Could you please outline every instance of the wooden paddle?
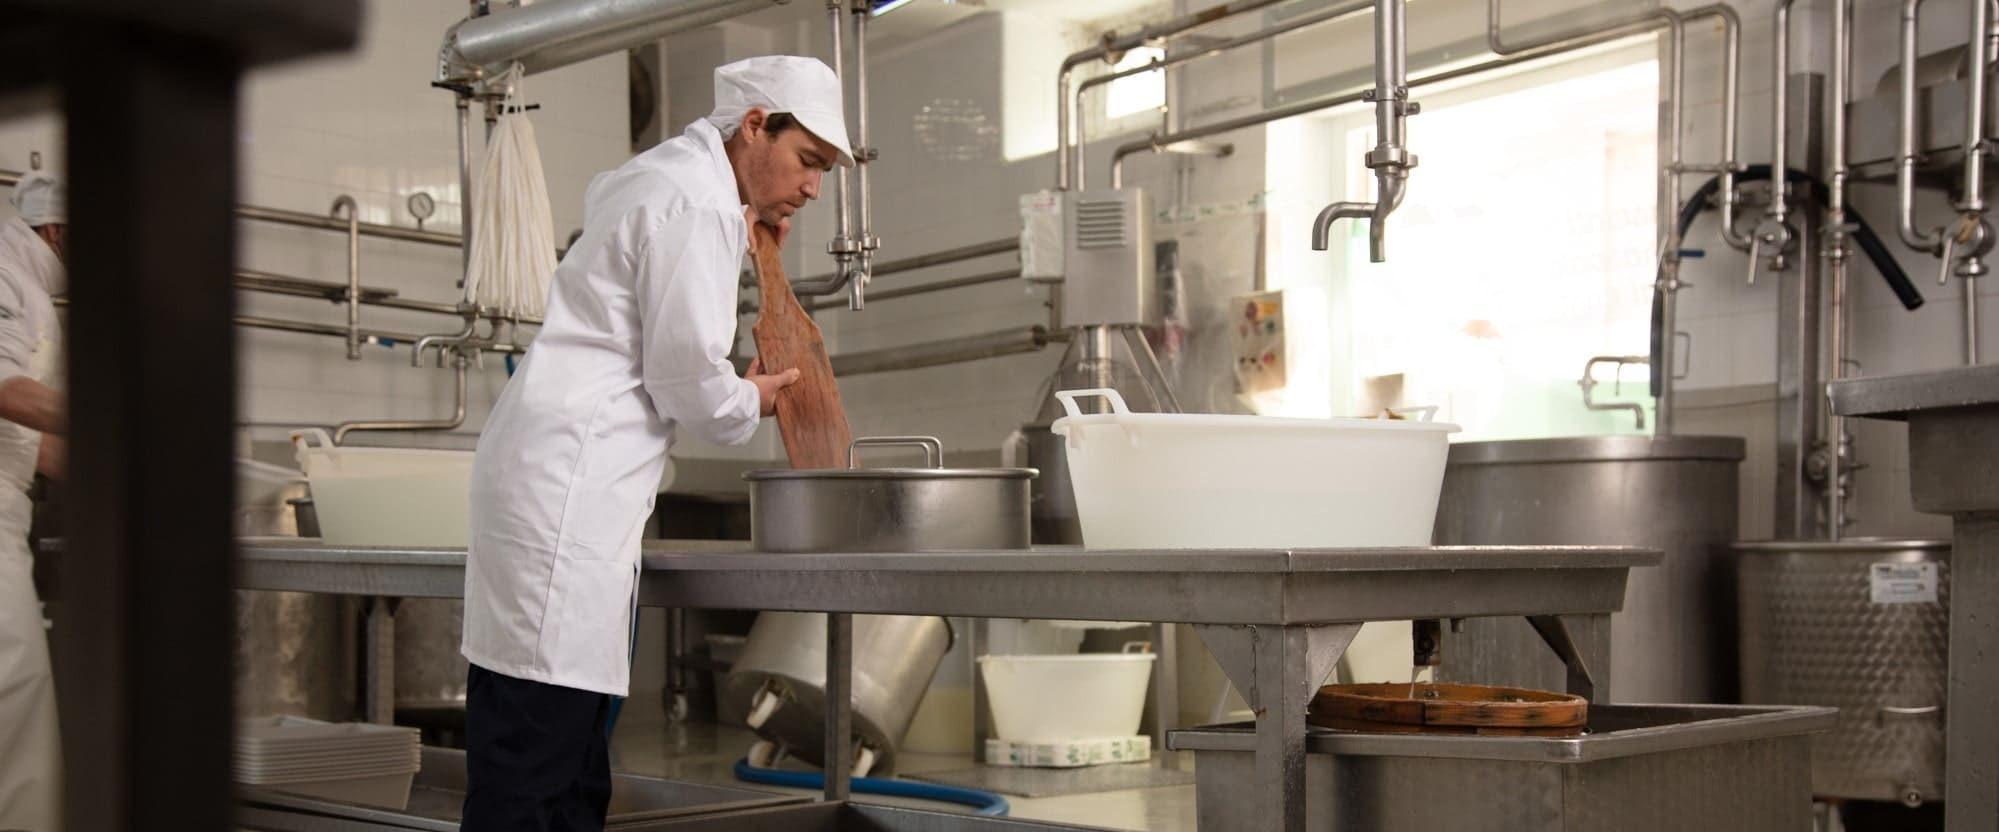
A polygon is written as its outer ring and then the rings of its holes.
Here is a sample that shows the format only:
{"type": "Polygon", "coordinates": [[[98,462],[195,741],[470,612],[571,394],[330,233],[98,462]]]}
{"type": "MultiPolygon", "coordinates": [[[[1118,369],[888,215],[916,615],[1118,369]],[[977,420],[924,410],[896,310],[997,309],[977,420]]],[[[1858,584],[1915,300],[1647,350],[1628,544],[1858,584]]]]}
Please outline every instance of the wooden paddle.
{"type": "Polygon", "coordinates": [[[800,371],[800,379],[777,394],[776,411],[789,462],[794,469],[847,468],[851,435],[820,329],[807,314],[791,290],[785,277],[779,247],[770,226],[754,221],[750,225],[750,249],[759,281],[760,311],[753,330],[763,373],[778,373],[795,368],[800,371]]]}

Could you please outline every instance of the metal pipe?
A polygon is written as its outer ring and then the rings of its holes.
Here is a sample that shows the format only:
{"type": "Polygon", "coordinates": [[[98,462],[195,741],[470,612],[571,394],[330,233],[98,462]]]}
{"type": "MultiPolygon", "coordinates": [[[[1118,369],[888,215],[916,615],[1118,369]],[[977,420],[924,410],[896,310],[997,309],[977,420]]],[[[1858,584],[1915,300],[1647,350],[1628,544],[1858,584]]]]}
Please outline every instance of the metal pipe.
{"type": "MultiPolygon", "coordinates": [[[[1364,90],[1286,106],[1250,115],[1185,129],[1167,135],[1151,137],[1120,146],[1112,157],[1112,173],[1114,180],[1121,177],[1121,167],[1129,156],[1181,142],[1205,138],[1367,100],[1372,89],[1364,90]]],[[[1647,33],[1660,25],[1657,21],[1648,20],[1624,24],[1612,29],[1579,36],[1542,46],[1522,49],[1519,53],[1465,66],[1438,71],[1408,80],[1408,86],[1412,88],[1451,81],[1499,69],[1509,68],[1571,51],[1588,48],[1647,33]]]]}
{"type": "Polygon", "coordinates": [[[459,353],[455,363],[455,393],[453,415],[445,419],[429,420],[351,421],[337,425],[331,437],[335,445],[342,445],[347,434],[358,431],[446,431],[455,429],[463,425],[467,414],[469,357],[459,353]]]}
{"type": "Polygon", "coordinates": [[[840,377],[930,367],[1035,351],[1061,339],[1041,325],[1019,329],[1005,330],[953,339],[833,356],[831,363],[835,374],[840,377]]]}
{"type": "Polygon", "coordinates": [[[1239,2],[1224,3],[1166,22],[1145,27],[1137,32],[1121,37],[1106,32],[1098,45],[1069,55],[1063,61],[1058,72],[1056,103],[1058,141],[1055,156],[1057,166],[1056,189],[1067,191],[1071,185],[1072,161],[1081,155],[1081,136],[1073,136],[1068,103],[1070,99],[1074,69],[1098,59],[1111,60],[1132,48],[1154,42],[1169,40],[1197,28],[1242,14],[1274,6],[1286,0],[1239,0],[1239,2]]]}
{"type": "Polygon", "coordinates": [[[849,308],[858,311],[864,308],[867,288],[872,276],[872,260],[874,251],[880,247],[880,241],[873,234],[871,202],[870,167],[877,153],[870,143],[868,112],[869,108],[866,40],[871,6],[866,2],[858,2],[853,6],[856,119],[857,117],[856,140],[857,189],[859,222],[858,231],[858,275],[849,284],[849,308]]]}
{"type": "Polygon", "coordinates": [[[1658,393],[1655,399],[1655,436],[1671,436],[1675,422],[1677,349],[1677,293],[1682,286],[1679,280],[1681,235],[1677,217],[1681,201],[1681,166],[1683,162],[1684,61],[1684,18],[1670,10],[1661,8],[1653,11],[1669,28],[1669,76],[1668,134],[1665,140],[1668,158],[1662,188],[1665,195],[1665,209],[1660,219],[1664,227],[1661,276],[1659,282],[1662,333],[1659,340],[1658,393]]]}
{"type": "Polygon", "coordinates": [[[1363,159],[1376,178],[1377,196],[1375,203],[1333,203],[1319,213],[1314,222],[1313,249],[1326,250],[1331,222],[1344,217],[1366,216],[1369,220],[1371,262],[1385,262],[1385,220],[1402,200],[1408,170],[1417,164],[1417,158],[1403,147],[1405,119],[1413,104],[1407,100],[1409,88],[1406,77],[1406,33],[1404,0],[1377,0],[1374,33],[1375,82],[1367,98],[1374,103],[1377,144],[1363,159]]]}
{"type": "Polygon", "coordinates": [[[1963,289],[1963,296],[1965,331],[1965,353],[1967,366],[1977,365],[1980,361],[1978,300],[1976,290],[1975,278],[1962,277],[1960,281],[1963,289]]]}
{"type": "MultiPolygon", "coordinates": [[[[848,168],[835,166],[835,205],[836,233],[825,249],[837,262],[835,273],[823,279],[811,279],[792,282],[791,289],[798,296],[832,294],[845,289],[856,273],[851,267],[860,249],[859,242],[852,237],[852,211],[848,197],[850,180],[848,168]]],[[[826,0],[831,44],[831,68],[840,82],[844,97],[845,84],[843,29],[845,24],[843,0],[826,0]]]]}
{"type": "Polygon", "coordinates": [[[1733,7],[1724,3],[1714,6],[1723,22],[1723,100],[1722,150],[1720,194],[1720,223],[1724,242],[1737,250],[1750,250],[1754,244],[1753,235],[1737,232],[1735,225],[1741,197],[1736,188],[1735,178],[1741,167],[1738,143],[1738,125],[1740,92],[1741,24],[1740,17],[1733,7]]]}
{"type": "MultiPolygon", "coordinates": [[[[471,118],[469,97],[463,94],[456,95],[458,170],[460,187],[458,203],[460,208],[461,234],[457,240],[461,255],[461,270],[457,283],[459,289],[465,289],[469,284],[469,269],[473,223],[471,185],[471,118]]],[[[469,294],[461,292],[461,299],[469,298],[469,294]]]]}
{"type": "MultiPolygon", "coordinates": [[[[1018,252],[1020,239],[1016,236],[875,264],[872,269],[870,277],[875,277],[965,261],[989,256],[1018,252]]],[[[836,280],[839,276],[835,274],[822,274],[809,279],[809,282],[820,283],[836,280]]]]}
{"type": "MultiPolygon", "coordinates": [[[[1844,377],[1849,346],[1845,211],[1847,178],[1849,174],[1847,154],[1847,108],[1850,95],[1852,48],[1850,31],[1852,0],[1834,0],[1831,26],[1833,45],[1828,114],[1829,195],[1825,213],[1824,252],[1830,273],[1831,361],[1829,380],[1835,382],[1844,377]]],[[[1828,455],[1828,539],[1837,541],[1844,535],[1848,438],[1841,415],[1830,415],[1830,447],[1828,455]]],[[[1983,9],[1983,0],[1973,0],[1972,7],[1983,9]]]]}
{"type": "MultiPolygon", "coordinates": [[[[311,280],[266,272],[239,269],[235,275],[235,287],[240,290],[271,294],[322,299],[337,303],[345,302],[347,284],[311,280]]],[[[363,286],[361,292],[361,301],[364,305],[462,317],[463,311],[459,305],[430,301],[421,301],[399,297],[397,290],[363,286]]],[[[495,312],[482,310],[481,316],[494,321],[504,320],[523,324],[540,325],[543,320],[529,316],[508,316],[495,312]]]]}
{"type": "Polygon", "coordinates": [[[634,27],[550,45],[520,56],[518,60],[529,74],[544,72],[655,42],[668,36],[743,16],[767,7],[784,4],[789,0],[735,0],[705,5],[704,11],[693,11],[634,27]]]}
{"type": "MultiPolygon", "coordinates": [[[[348,223],[321,215],[239,203],[234,210],[239,218],[303,227],[343,232],[348,231],[348,223]]],[[[462,240],[456,235],[365,222],[359,224],[360,235],[365,236],[452,247],[459,247],[462,240]]],[[[0,186],[14,186],[24,174],[18,171],[0,170],[0,186]]]]}
{"type": "Polygon", "coordinates": [[[465,319],[465,328],[457,333],[424,335],[415,339],[412,355],[412,367],[423,367],[423,355],[433,347],[439,349],[439,362],[442,367],[445,350],[453,345],[461,345],[476,339],[477,316],[466,314],[465,319]]]}
{"type": "MultiPolygon", "coordinates": [[[[903,287],[869,293],[869,299],[879,301],[915,296],[986,284],[1011,281],[1021,279],[1018,268],[960,278],[929,282],[915,286],[903,287]]],[[[807,310],[815,312],[846,308],[846,302],[836,300],[819,302],[809,305],[807,310]]]]}
{"type": "Polygon", "coordinates": [[[1917,45],[1917,28],[1919,0],[1903,0],[1901,7],[1898,148],[1897,172],[1898,232],[1906,246],[1940,257],[1944,244],[1944,229],[1940,227],[1927,231],[1916,229],[1914,211],[1914,172],[1921,160],[1916,147],[1917,45]]]}
{"type": "Polygon", "coordinates": [[[1590,357],[1586,362],[1585,369],[1579,384],[1585,409],[1593,411],[1630,411],[1635,418],[1637,429],[1644,430],[1646,426],[1644,405],[1634,402],[1597,403],[1593,399],[1593,389],[1599,383],[1593,375],[1595,366],[1606,363],[1614,365],[1616,374],[1615,383],[1621,386],[1621,369],[1627,365],[1646,365],[1650,363],[1649,357],[1641,355],[1627,355],[1623,356],[1607,355],[1590,357]]]}
{"type": "Polygon", "coordinates": [[[345,208],[348,232],[347,269],[348,282],[344,298],[347,315],[347,359],[359,360],[361,342],[359,313],[361,292],[358,261],[359,257],[358,204],[350,195],[341,195],[334,200],[330,214],[337,219],[345,208]]]}
{"type": "MultiPolygon", "coordinates": [[[[1772,147],[1772,199],[1767,213],[1770,220],[1787,232],[1788,203],[1788,99],[1789,11],[1794,0],[1778,0],[1773,13],[1773,53],[1774,57],[1772,147]]],[[[1782,253],[1781,249],[1773,254],[1773,261],[1778,269],[1782,268],[1782,253]]]]}
{"type": "Polygon", "coordinates": [[[657,25],[691,15],[705,14],[743,4],[741,0],[545,0],[535,4],[461,21],[446,31],[439,61],[439,81],[478,80],[517,60],[531,72],[540,72],[599,55],[614,53],[662,37],[657,25]],[[555,61],[546,54],[556,47],[567,47],[555,61]]]}
{"type": "Polygon", "coordinates": [[[1986,80],[1993,59],[1985,44],[1980,42],[1992,24],[1991,7],[1982,0],[1973,0],[1970,5],[1970,36],[1965,125],[1962,188],[1958,210],[1970,214],[1982,214],[1986,208],[1983,191],[1984,183],[1986,80]]]}

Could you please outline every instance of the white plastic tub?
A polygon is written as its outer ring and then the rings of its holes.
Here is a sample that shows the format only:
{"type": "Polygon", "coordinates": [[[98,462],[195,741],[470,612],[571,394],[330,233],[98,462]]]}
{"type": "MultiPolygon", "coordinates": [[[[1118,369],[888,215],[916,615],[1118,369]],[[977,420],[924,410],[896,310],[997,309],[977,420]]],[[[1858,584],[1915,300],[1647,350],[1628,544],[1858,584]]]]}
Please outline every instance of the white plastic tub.
{"type": "Polygon", "coordinates": [[[1025,742],[1049,742],[1121,738],[1136,736],[1155,656],[1143,653],[1067,655],[988,655],[978,659],[986,686],[996,734],[1000,739],[1025,742]]]}
{"type": "Polygon", "coordinates": [[[466,547],[469,541],[469,494],[474,452],[441,450],[335,447],[324,431],[309,428],[294,436],[298,457],[313,496],[322,538],[328,545],[359,546],[466,547]]]}
{"type": "Polygon", "coordinates": [[[1052,431],[1064,437],[1084,541],[1089,548],[1253,548],[1423,546],[1430,545],[1453,424],[1417,421],[1350,419],[1317,420],[1221,415],[1132,413],[1114,389],[1056,392],[1069,415],[1053,423],[1052,431]],[[1099,396],[1110,400],[1110,413],[1082,415],[1076,399],[1099,396]]]}

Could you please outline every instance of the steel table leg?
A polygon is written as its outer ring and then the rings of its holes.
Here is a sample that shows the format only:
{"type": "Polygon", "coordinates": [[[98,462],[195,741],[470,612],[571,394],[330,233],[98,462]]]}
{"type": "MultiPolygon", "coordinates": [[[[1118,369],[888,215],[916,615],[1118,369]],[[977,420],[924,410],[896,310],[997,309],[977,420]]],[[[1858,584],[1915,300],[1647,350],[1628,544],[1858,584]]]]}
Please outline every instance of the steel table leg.
{"type": "Polygon", "coordinates": [[[837,613],[827,615],[826,727],[824,778],[824,799],[828,801],[845,801],[849,795],[849,780],[853,766],[851,697],[853,630],[853,615],[837,613]]]}
{"type": "Polygon", "coordinates": [[[1252,828],[1264,832],[1304,832],[1306,819],[1305,768],[1306,717],[1310,699],[1362,626],[1358,623],[1345,624],[1272,627],[1201,625],[1196,627],[1224,669],[1257,714],[1256,787],[1250,796],[1256,819],[1252,828]]]}

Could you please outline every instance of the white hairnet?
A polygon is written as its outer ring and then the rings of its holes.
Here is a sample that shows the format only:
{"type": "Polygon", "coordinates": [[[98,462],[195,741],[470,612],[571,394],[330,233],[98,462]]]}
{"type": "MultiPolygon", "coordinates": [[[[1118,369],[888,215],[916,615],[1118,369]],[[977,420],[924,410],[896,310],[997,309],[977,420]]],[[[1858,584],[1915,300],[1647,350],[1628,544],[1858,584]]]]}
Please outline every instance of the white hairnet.
{"type": "Polygon", "coordinates": [[[65,187],[54,177],[42,171],[31,171],[23,176],[16,185],[10,200],[22,220],[31,226],[68,222],[65,187]]]}
{"type": "Polygon", "coordinates": [[[815,58],[792,56],[764,56],[739,61],[717,68],[714,78],[715,107],[706,120],[720,131],[725,139],[734,134],[748,110],[760,107],[768,113],[789,113],[809,132],[833,146],[840,153],[839,164],[850,167],[854,164],[845,123],[841,82],[828,66],[815,58]]]}

